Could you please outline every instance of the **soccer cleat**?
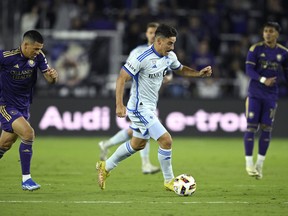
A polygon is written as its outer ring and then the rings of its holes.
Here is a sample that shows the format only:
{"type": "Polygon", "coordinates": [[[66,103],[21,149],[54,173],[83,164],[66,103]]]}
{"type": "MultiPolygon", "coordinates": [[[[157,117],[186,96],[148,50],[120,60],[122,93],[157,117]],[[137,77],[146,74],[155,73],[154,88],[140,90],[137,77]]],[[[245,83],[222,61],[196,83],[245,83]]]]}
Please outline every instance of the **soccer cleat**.
{"type": "Polygon", "coordinates": [[[22,182],[22,189],[25,190],[33,191],[39,189],[40,189],[41,186],[33,181],[30,177],[29,179],[24,182],[22,182]]]}
{"type": "Polygon", "coordinates": [[[145,174],[154,174],[159,172],[160,170],[160,168],[149,163],[148,163],[142,166],[142,173],[145,174]]]}
{"type": "Polygon", "coordinates": [[[246,166],[246,170],[249,176],[254,177],[256,177],[258,174],[259,176],[259,174],[255,167],[253,166],[246,166]]]}
{"type": "Polygon", "coordinates": [[[103,161],[107,160],[108,149],[105,144],[107,141],[101,141],[98,143],[100,150],[100,160],[103,161]]]}
{"type": "Polygon", "coordinates": [[[174,178],[168,182],[165,181],[164,184],[164,188],[168,191],[174,191],[174,178]]]}
{"type": "Polygon", "coordinates": [[[109,175],[110,174],[107,170],[106,172],[105,166],[106,162],[104,161],[100,161],[96,163],[96,168],[98,172],[98,183],[99,187],[103,190],[105,189],[105,183],[106,179],[109,175]]]}
{"type": "Polygon", "coordinates": [[[255,168],[258,173],[255,177],[256,177],[257,180],[261,180],[263,178],[262,167],[263,166],[257,165],[256,164],[256,168],[255,168]]]}

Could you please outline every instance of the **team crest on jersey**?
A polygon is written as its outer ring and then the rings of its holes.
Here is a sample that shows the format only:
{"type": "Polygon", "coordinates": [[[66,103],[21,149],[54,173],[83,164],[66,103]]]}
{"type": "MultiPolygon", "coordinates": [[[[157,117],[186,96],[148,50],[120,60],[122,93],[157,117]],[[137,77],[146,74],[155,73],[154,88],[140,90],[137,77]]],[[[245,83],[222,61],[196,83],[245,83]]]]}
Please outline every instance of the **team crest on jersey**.
{"type": "Polygon", "coordinates": [[[29,61],[28,59],[28,63],[30,67],[34,67],[35,65],[35,61],[30,59],[29,61]]]}
{"type": "Polygon", "coordinates": [[[254,112],[249,112],[248,114],[248,118],[252,119],[253,117],[254,119],[254,112]]]}
{"type": "Polygon", "coordinates": [[[9,113],[12,115],[15,115],[19,112],[16,110],[11,110],[9,113]]]}
{"type": "Polygon", "coordinates": [[[276,57],[276,58],[279,63],[282,59],[282,55],[281,54],[277,54],[276,57]]]}
{"type": "Polygon", "coordinates": [[[156,63],[158,61],[155,60],[153,60],[151,61],[153,66],[151,67],[153,68],[157,68],[156,63]]]}

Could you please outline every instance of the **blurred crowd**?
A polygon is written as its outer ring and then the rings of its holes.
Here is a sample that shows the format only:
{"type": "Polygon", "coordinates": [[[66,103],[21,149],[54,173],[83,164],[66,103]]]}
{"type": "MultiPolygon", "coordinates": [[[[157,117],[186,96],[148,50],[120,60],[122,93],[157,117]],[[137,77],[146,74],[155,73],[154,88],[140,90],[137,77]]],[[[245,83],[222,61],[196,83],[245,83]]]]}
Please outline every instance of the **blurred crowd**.
{"type": "MultiPolygon", "coordinates": [[[[172,82],[165,86],[161,92],[162,96],[173,97],[182,97],[186,98],[193,97],[205,98],[234,97],[244,98],[249,80],[245,75],[245,62],[246,54],[251,44],[262,40],[262,25],[268,20],[273,20],[279,22],[283,29],[279,42],[287,47],[288,7],[288,1],[282,0],[209,0],[200,1],[196,0],[191,1],[185,0],[44,0],[40,1],[34,0],[23,0],[20,27],[22,33],[28,29],[80,30],[116,30],[122,33],[122,55],[128,55],[130,51],[138,45],[145,43],[145,32],[147,23],[155,21],[170,24],[179,31],[175,49],[179,59],[182,63],[198,69],[208,65],[213,67],[213,78],[189,80],[174,76],[172,82]]],[[[288,97],[287,85],[281,79],[280,97],[288,97]]]]}

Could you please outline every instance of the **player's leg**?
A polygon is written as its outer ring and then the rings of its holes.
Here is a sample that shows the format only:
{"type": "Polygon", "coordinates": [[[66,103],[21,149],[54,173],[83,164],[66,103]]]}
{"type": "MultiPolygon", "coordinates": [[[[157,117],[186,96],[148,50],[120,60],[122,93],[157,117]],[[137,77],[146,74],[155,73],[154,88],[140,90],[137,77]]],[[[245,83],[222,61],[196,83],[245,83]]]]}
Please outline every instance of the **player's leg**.
{"type": "Polygon", "coordinates": [[[246,110],[247,128],[245,132],[244,133],[244,144],[245,152],[246,170],[249,176],[256,176],[258,173],[254,165],[253,158],[254,138],[256,133],[258,129],[258,125],[260,113],[260,101],[254,98],[249,98],[249,96],[246,100],[246,110]]]}
{"type": "Polygon", "coordinates": [[[256,179],[262,179],[263,175],[262,171],[265,158],[266,158],[266,154],[270,144],[271,138],[272,129],[276,111],[277,107],[277,103],[274,101],[265,101],[264,106],[263,104],[263,109],[260,128],[260,135],[258,145],[258,152],[256,164],[256,169],[258,172],[258,176],[257,174],[256,179]]]}
{"type": "Polygon", "coordinates": [[[0,160],[3,157],[4,153],[8,151],[16,141],[18,137],[16,134],[4,131],[3,129],[1,134],[0,141],[0,160]]]}
{"type": "Polygon", "coordinates": [[[30,169],[33,152],[32,148],[34,139],[35,138],[34,131],[29,122],[22,116],[13,121],[12,126],[14,132],[18,135],[21,140],[21,142],[19,148],[20,161],[21,165],[22,173],[22,189],[25,190],[30,190],[30,191],[39,189],[40,185],[34,182],[31,177],[30,169]]]}
{"type": "Polygon", "coordinates": [[[107,159],[108,149],[113,146],[128,141],[132,136],[132,131],[129,127],[129,129],[123,129],[118,132],[113,136],[109,139],[108,140],[104,140],[100,141],[98,145],[99,145],[100,151],[100,160],[105,160],[107,159]]]}
{"type": "Polygon", "coordinates": [[[173,184],[174,176],[172,166],[172,140],[171,136],[160,122],[161,121],[156,121],[149,129],[149,133],[152,138],[158,141],[159,145],[158,154],[158,159],[160,164],[164,179],[164,187],[168,190],[173,190],[173,184]]]}
{"type": "Polygon", "coordinates": [[[148,140],[141,137],[143,137],[141,133],[138,133],[141,138],[137,137],[133,131],[133,137],[128,141],[120,145],[112,155],[105,161],[101,161],[96,163],[96,168],[98,171],[98,182],[99,186],[102,190],[105,189],[105,182],[110,173],[119,163],[132,155],[138,151],[144,148],[147,141],[148,140]]]}
{"type": "Polygon", "coordinates": [[[10,116],[9,109],[7,112],[7,107],[5,106],[0,106],[0,119],[2,130],[0,140],[0,159],[2,158],[5,153],[6,152],[12,147],[13,143],[15,143],[17,139],[17,135],[13,132],[13,130],[11,126],[12,122],[15,120],[11,114],[10,116]]]}
{"type": "Polygon", "coordinates": [[[140,153],[142,165],[142,173],[145,174],[154,174],[160,171],[160,168],[156,166],[153,165],[150,160],[150,144],[149,139],[146,144],[144,149],[140,150],[140,153]]]}
{"type": "Polygon", "coordinates": [[[143,149],[147,141],[146,139],[135,137],[133,132],[133,137],[128,141],[120,145],[116,150],[106,161],[106,169],[107,171],[111,171],[113,169],[123,160],[129,157],[137,151],[143,149]]]}

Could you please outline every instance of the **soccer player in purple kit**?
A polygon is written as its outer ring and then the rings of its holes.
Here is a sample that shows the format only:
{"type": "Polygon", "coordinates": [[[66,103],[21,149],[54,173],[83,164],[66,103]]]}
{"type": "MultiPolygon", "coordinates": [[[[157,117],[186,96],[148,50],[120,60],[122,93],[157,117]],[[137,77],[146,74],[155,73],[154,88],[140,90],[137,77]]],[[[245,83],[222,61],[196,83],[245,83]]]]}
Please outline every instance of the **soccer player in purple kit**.
{"type": "Polygon", "coordinates": [[[246,170],[249,176],[256,177],[256,179],[262,179],[263,175],[262,171],[265,158],[270,142],[273,123],[277,106],[278,92],[277,78],[283,73],[284,73],[287,82],[288,74],[288,49],[276,42],[277,40],[281,29],[279,23],[270,21],[264,24],[263,33],[264,41],[255,44],[251,46],[248,52],[246,62],[246,74],[251,78],[248,91],[248,96],[246,100],[246,107],[247,129],[244,135],[245,156],[246,164],[246,170]],[[259,128],[260,130],[260,134],[258,142],[258,152],[256,164],[254,165],[253,159],[254,137],[259,128]]]}
{"type": "Polygon", "coordinates": [[[58,74],[56,70],[49,67],[42,49],[44,45],[44,40],[42,36],[38,31],[31,30],[24,33],[22,42],[19,48],[13,49],[9,51],[1,50],[0,55],[0,121],[2,125],[2,131],[0,139],[0,158],[2,158],[4,153],[8,151],[16,141],[19,136],[21,140],[19,151],[22,173],[22,189],[31,191],[39,189],[40,185],[34,182],[31,177],[30,170],[30,166],[32,155],[32,145],[35,137],[33,128],[31,126],[28,121],[30,116],[29,111],[30,105],[32,101],[34,87],[37,79],[37,72],[39,68],[44,76],[48,83],[56,83],[58,78],[58,74]]]}

